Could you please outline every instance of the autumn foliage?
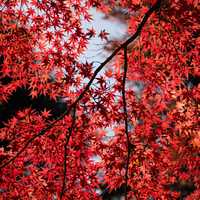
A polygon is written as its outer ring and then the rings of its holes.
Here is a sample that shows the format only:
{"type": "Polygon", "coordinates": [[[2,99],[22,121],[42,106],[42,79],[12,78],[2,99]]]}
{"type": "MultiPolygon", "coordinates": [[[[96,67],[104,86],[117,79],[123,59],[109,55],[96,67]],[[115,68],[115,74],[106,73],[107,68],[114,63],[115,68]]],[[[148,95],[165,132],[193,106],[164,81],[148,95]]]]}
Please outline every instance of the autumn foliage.
{"type": "Polygon", "coordinates": [[[92,200],[104,198],[99,189],[103,184],[110,192],[121,187],[125,188],[123,194],[126,200],[158,199],[167,200],[183,198],[180,187],[186,187],[193,188],[185,197],[186,200],[200,200],[200,144],[199,111],[200,89],[198,82],[200,75],[199,51],[200,39],[200,9],[198,0],[144,0],[120,1],[112,0],[107,1],[93,0],[14,0],[10,1],[0,0],[0,54],[1,58],[0,75],[0,107],[7,105],[14,92],[23,87],[27,90],[31,99],[38,99],[41,95],[49,97],[53,102],[61,98],[65,103],[64,111],[57,117],[52,116],[52,111],[47,109],[37,110],[30,106],[25,109],[18,110],[8,119],[1,122],[0,135],[0,199],[35,199],[39,200],[48,199],[92,200]],[[89,42],[92,37],[98,37],[106,41],[109,37],[105,29],[98,33],[92,28],[85,30],[83,26],[84,21],[93,22],[89,10],[95,8],[109,15],[113,7],[125,8],[129,14],[128,21],[128,33],[129,37],[116,46],[111,53],[98,67],[94,67],[93,62],[81,62],[80,57],[88,47],[89,42]],[[140,85],[140,89],[136,90],[136,85],[140,85]],[[107,137],[112,133],[113,137],[107,137]],[[194,84],[193,79],[197,80],[194,84]]]}

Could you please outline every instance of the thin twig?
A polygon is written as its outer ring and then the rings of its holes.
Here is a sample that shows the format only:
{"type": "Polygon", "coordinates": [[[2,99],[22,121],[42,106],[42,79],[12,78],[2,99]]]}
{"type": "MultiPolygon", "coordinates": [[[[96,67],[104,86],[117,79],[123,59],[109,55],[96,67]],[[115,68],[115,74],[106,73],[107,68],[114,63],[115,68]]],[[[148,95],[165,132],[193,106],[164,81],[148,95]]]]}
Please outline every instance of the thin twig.
{"type": "Polygon", "coordinates": [[[128,65],[127,50],[127,46],[125,46],[124,49],[124,70],[122,84],[122,93],[123,103],[124,117],[124,121],[125,131],[127,146],[127,157],[125,169],[125,200],[128,200],[127,192],[128,188],[128,172],[130,156],[130,142],[128,132],[128,115],[127,110],[126,93],[126,80],[128,65]]]}
{"type": "Polygon", "coordinates": [[[64,148],[64,154],[63,169],[63,180],[62,189],[60,195],[60,200],[62,200],[62,198],[65,192],[66,180],[67,164],[67,149],[69,141],[72,135],[73,129],[75,125],[76,119],[76,107],[74,107],[72,115],[72,121],[70,129],[69,127],[69,131],[68,135],[66,132],[66,136],[64,148]]]}
{"type": "Polygon", "coordinates": [[[18,156],[22,154],[23,152],[29,145],[31,143],[37,138],[43,135],[49,130],[60,120],[64,118],[64,116],[69,115],[69,114],[71,111],[78,103],[84,96],[85,94],[88,90],[98,74],[104,67],[107,63],[111,61],[113,57],[115,57],[120,51],[122,49],[125,47],[126,47],[136,39],[140,34],[145,24],[153,12],[159,8],[162,0],[157,0],[157,1],[146,13],[143,18],[141,22],[138,26],[137,30],[134,35],[133,35],[123,43],[116,49],[113,52],[109,57],[105,59],[105,61],[101,63],[99,67],[95,70],[93,75],[89,82],[88,83],[85,88],[82,92],[77,98],[69,107],[63,114],[45,128],[43,129],[38,133],[27,141],[22,149],[12,158],[0,166],[0,169],[4,168],[6,166],[15,160],[18,156]]]}

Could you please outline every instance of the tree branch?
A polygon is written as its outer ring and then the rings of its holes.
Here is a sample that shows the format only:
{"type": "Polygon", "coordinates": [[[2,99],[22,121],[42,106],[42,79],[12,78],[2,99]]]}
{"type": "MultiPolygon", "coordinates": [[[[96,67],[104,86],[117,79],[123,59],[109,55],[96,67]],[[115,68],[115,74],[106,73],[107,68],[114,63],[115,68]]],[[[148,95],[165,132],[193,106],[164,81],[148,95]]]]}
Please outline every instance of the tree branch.
{"type": "Polygon", "coordinates": [[[127,194],[128,184],[128,172],[130,156],[130,142],[128,132],[128,115],[127,110],[126,93],[126,80],[128,65],[127,50],[127,46],[125,46],[124,49],[124,70],[122,84],[122,92],[123,104],[124,116],[124,120],[125,132],[127,144],[127,157],[125,171],[126,169],[125,176],[125,200],[128,200],[127,194]]]}
{"type": "Polygon", "coordinates": [[[63,182],[62,189],[60,195],[60,200],[62,200],[62,198],[65,192],[66,180],[67,163],[67,149],[69,141],[72,135],[73,129],[75,125],[76,119],[76,106],[73,110],[72,119],[72,123],[70,128],[69,129],[69,134],[66,133],[66,137],[65,142],[66,140],[64,148],[64,154],[63,169],[63,182]]]}
{"type": "Polygon", "coordinates": [[[157,0],[155,4],[147,11],[143,18],[141,22],[138,26],[137,30],[134,35],[133,35],[123,43],[116,49],[113,52],[105,61],[101,63],[99,67],[95,70],[93,75],[89,82],[88,83],[85,88],[82,92],[77,98],[69,107],[64,113],[53,122],[51,124],[47,125],[47,127],[43,129],[38,133],[27,141],[22,149],[12,158],[0,166],[0,169],[4,168],[6,166],[12,162],[19,156],[23,153],[23,152],[29,145],[31,143],[37,138],[43,135],[49,130],[60,120],[64,118],[64,116],[69,115],[69,114],[73,108],[75,108],[79,101],[83,98],[85,94],[88,90],[98,74],[105,66],[106,64],[112,60],[112,58],[116,56],[119,52],[119,51],[125,47],[126,47],[136,39],[140,34],[145,24],[151,15],[155,10],[159,9],[160,5],[162,0],[157,0]]]}

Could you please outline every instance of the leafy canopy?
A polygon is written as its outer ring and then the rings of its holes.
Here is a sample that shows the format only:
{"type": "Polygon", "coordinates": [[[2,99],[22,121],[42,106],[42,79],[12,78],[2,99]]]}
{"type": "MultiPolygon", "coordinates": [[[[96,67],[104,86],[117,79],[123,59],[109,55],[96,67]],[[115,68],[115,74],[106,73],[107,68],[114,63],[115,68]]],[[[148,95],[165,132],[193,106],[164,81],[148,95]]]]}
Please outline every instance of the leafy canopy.
{"type": "Polygon", "coordinates": [[[198,121],[199,113],[199,85],[192,82],[191,78],[199,77],[199,57],[200,29],[199,22],[200,16],[198,0],[147,0],[137,1],[111,0],[107,1],[93,0],[36,0],[6,1],[1,0],[0,29],[1,56],[0,79],[0,101],[1,105],[9,103],[9,99],[14,92],[20,88],[25,87],[33,99],[45,94],[52,99],[64,98],[67,105],[63,114],[56,119],[50,119],[51,111],[46,109],[39,111],[29,108],[16,112],[4,125],[0,130],[0,174],[0,194],[2,199],[101,199],[102,195],[97,192],[102,184],[106,185],[110,192],[122,186],[125,187],[125,199],[175,199],[181,196],[180,190],[171,189],[174,184],[193,187],[192,193],[187,196],[187,200],[192,199],[200,199],[199,160],[200,136],[198,121]],[[112,8],[119,7],[124,9],[129,13],[128,22],[128,32],[129,38],[117,45],[113,52],[96,68],[90,62],[82,63],[79,58],[88,47],[90,39],[96,35],[103,40],[107,40],[108,34],[105,29],[98,33],[92,28],[87,30],[83,30],[83,21],[93,22],[89,10],[93,7],[109,15],[112,8]],[[141,86],[140,90],[135,90],[136,83],[141,86]],[[107,137],[112,131],[114,136],[109,139],[107,137]],[[93,156],[99,156],[99,160],[95,161],[93,156]],[[5,83],[7,77],[10,81],[5,83]]]}

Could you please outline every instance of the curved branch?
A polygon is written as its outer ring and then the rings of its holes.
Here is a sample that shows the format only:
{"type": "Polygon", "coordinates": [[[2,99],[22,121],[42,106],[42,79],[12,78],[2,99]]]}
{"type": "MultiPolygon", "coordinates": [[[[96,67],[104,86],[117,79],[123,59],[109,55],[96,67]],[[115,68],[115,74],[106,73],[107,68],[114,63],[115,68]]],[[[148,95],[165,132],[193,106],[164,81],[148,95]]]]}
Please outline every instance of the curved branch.
{"type": "Polygon", "coordinates": [[[116,49],[113,52],[105,61],[101,63],[99,67],[95,70],[93,75],[89,82],[88,83],[85,88],[82,92],[77,98],[69,107],[64,113],[53,122],[51,124],[47,125],[47,127],[43,129],[38,133],[27,141],[22,149],[12,158],[6,162],[4,164],[0,165],[0,169],[4,168],[6,166],[12,162],[19,156],[23,153],[23,152],[29,145],[31,143],[37,138],[43,135],[49,130],[60,120],[64,118],[64,116],[69,115],[69,114],[73,108],[75,108],[79,101],[83,98],[85,94],[88,90],[98,74],[105,66],[106,64],[112,60],[112,58],[116,56],[119,52],[119,51],[125,47],[126,47],[136,39],[140,34],[145,24],[153,12],[159,9],[162,0],[157,0],[155,4],[147,11],[143,18],[141,22],[138,26],[137,30],[134,35],[133,35],[123,43],[116,49]]]}

